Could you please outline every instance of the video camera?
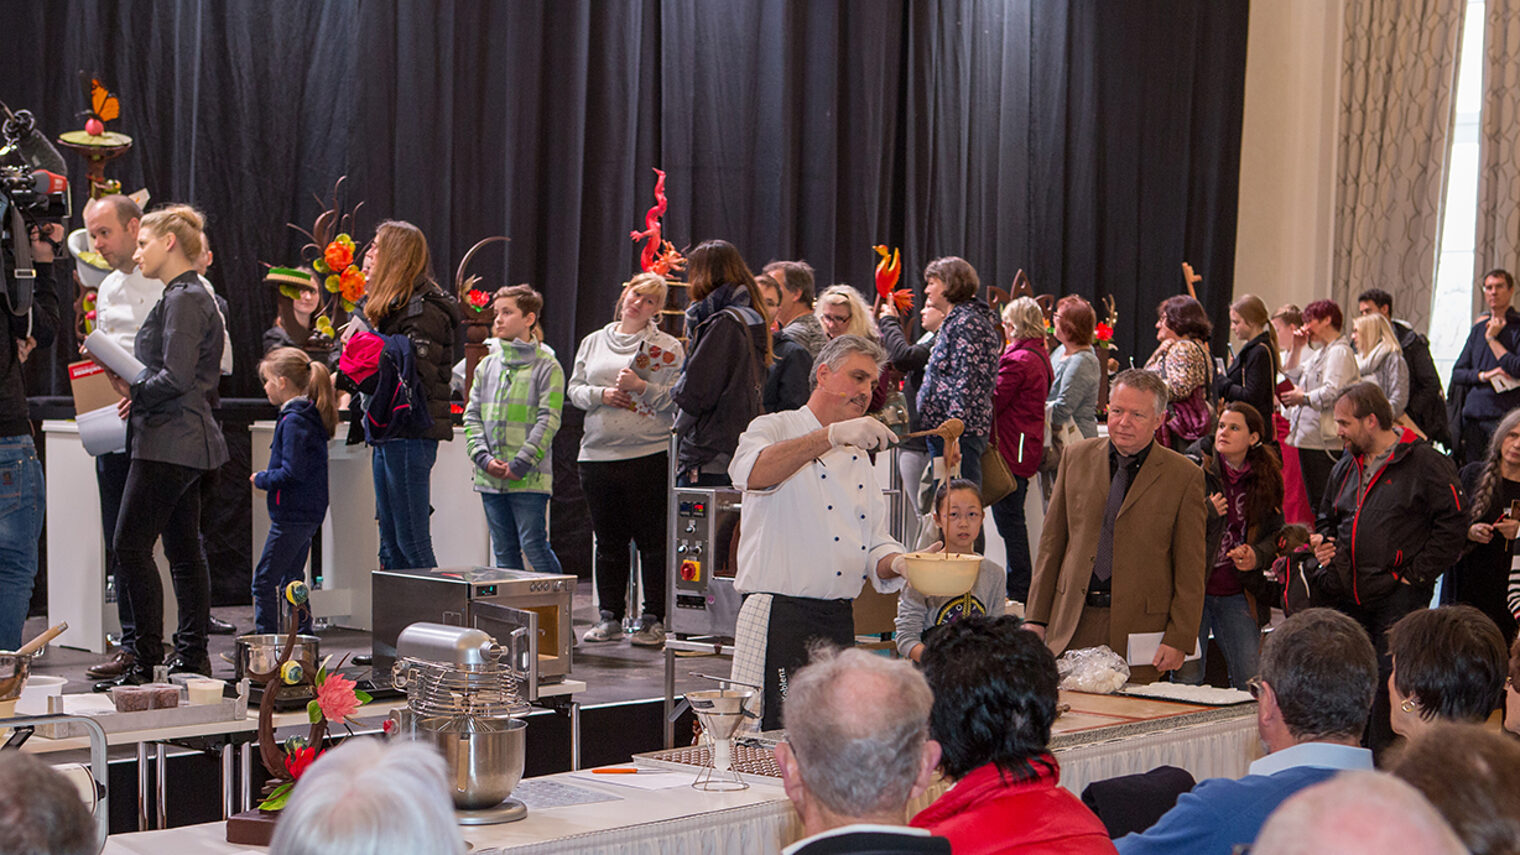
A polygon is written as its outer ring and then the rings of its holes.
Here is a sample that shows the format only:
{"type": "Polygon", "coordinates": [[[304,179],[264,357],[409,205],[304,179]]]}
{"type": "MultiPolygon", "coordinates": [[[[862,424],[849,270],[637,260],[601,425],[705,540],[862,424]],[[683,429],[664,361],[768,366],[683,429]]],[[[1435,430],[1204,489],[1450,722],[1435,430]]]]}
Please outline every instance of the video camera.
{"type": "MultiPolygon", "coordinates": [[[[0,102],[0,212],[0,276],[4,276],[0,296],[13,320],[28,316],[32,302],[35,275],[32,263],[31,228],[40,228],[48,221],[65,221],[73,215],[64,159],[37,129],[35,117],[27,110],[12,111],[0,102]]],[[[61,254],[55,243],[55,252],[61,254]]]]}

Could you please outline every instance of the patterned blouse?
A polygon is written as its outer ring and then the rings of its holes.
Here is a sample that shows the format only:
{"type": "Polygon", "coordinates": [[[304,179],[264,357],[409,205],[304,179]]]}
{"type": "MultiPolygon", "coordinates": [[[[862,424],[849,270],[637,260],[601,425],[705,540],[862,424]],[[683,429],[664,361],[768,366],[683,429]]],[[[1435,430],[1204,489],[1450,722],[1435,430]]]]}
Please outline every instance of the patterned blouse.
{"type": "Polygon", "coordinates": [[[1161,374],[1167,384],[1170,403],[1188,399],[1198,387],[1211,382],[1211,358],[1204,344],[1188,338],[1178,338],[1162,342],[1144,366],[1146,370],[1161,374]]]}

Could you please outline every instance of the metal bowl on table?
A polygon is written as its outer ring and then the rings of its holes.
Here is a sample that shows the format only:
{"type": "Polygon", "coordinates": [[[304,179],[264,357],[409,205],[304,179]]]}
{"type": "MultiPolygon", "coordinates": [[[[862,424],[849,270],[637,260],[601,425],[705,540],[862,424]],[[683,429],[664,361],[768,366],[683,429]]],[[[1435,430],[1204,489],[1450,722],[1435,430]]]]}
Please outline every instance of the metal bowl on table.
{"type": "MultiPolygon", "coordinates": [[[[277,667],[286,636],[281,634],[264,634],[254,633],[238,637],[236,645],[235,678],[239,680],[253,672],[268,673],[277,667]]],[[[319,637],[312,635],[298,635],[291,656],[292,661],[298,661],[307,674],[314,674],[319,660],[319,637]]]]}
{"type": "Polygon", "coordinates": [[[456,808],[464,810],[478,810],[498,805],[508,798],[523,776],[525,759],[525,721],[520,719],[465,716],[432,716],[414,718],[414,736],[419,740],[437,747],[444,757],[450,778],[450,792],[456,808]]]}

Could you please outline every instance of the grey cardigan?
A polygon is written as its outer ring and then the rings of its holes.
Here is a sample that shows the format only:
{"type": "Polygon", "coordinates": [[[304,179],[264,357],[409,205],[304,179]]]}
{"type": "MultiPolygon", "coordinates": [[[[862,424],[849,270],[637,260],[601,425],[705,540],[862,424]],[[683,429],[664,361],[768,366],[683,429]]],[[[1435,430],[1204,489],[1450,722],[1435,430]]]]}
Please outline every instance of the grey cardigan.
{"type": "Polygon", "coordinates": [[[208,396],[214,393],[220,378],[220,366],[224,341],[224,325],[213,299],[201,285],[194,271],[189,271],[168,283],[160,300],[153,306],[134,340],[135,355],[146,366],[130,384],[132,406],[130,416],[132,458],[176,464],[202,470],[216,469],[229,459],[221,429],[213,417],[208,396]]]}

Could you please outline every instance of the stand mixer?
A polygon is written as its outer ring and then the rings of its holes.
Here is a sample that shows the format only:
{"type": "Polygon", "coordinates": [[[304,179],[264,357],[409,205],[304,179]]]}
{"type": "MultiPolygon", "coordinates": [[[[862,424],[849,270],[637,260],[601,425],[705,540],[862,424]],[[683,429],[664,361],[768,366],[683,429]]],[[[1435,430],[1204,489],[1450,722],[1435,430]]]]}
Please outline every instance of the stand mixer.
{"type": "Polygon", "coordinates": [[[482,629],[416,622],[402,631],[397,641],[397,659],[391,672],[395,687],[407,690],[407,707],[391,712],[400,733],[437,747],[446,761],[457,818],[461,825],[483,825],[515,821],[526,817],[526,806],[508,797],[523,776],[526,722],[517,717],[529,711],[518,690],[526,657],[536,656],[533,636],[524,628],[513,629],[505,647],[482,629]]]}

